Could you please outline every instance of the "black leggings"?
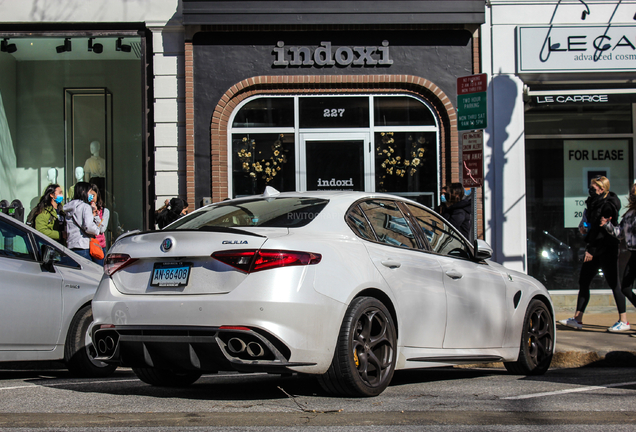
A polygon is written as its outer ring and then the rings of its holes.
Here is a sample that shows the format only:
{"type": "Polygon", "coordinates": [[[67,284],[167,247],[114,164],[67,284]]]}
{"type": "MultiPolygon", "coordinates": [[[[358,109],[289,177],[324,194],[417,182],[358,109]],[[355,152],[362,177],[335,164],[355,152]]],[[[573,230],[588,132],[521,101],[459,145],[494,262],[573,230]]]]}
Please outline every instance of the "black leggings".
{"type": "MultiPolygon", "coordinates": [[[[618,246],[615,251],[612,248],[596,256],[591,260],[582,264],[579,282],[579,291],[577,301],[577,311],[584,312],[589,302],[590,296],[590,285],[593,278],[598,274],[598,270],[602,269],[606,281],[612,290],[619,313],[626,313],[626,305],[625,296],[621,290],[621,286],[618,280],[618,246]]],[[[633,266],[633,272],[636,272],[636,260],[633,266]]]]}
{"type": "Polygon", "coordinates": [[[636,279],[636,251],[631,251],[630,257],[624,270],[623,277],[621,283],[622,290],[622,294],[636,307],[636,295],[632,290],[633,283],[636,279]]]}

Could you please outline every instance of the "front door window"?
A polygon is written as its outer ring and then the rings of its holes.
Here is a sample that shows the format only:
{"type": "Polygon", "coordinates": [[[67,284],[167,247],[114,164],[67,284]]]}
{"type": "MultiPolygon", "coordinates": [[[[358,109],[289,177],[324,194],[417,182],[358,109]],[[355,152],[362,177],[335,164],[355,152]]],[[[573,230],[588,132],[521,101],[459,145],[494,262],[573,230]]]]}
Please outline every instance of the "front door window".
{"type": "Polygon", "coordinates": [[[306,153],[308,162],[306,178],[307,184],[307,190],[345,190],[364,191],[364,168],[363,141],[348,140],[336,140],[332,141],[306,141],[306,153]]]}

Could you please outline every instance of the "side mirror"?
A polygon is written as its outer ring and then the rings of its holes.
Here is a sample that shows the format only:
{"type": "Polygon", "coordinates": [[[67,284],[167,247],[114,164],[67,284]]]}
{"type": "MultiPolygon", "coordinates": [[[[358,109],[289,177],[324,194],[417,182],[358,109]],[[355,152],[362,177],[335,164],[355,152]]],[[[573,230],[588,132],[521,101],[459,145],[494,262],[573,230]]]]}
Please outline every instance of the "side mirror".
{"type": "Polygon", "coordinates": [[[493,250],[489,244],[483,240],[479,239],[476,239],[473,244],[474,248],[474,255],[475,259],[479,260],[483,260],[491,258],[493,253],[493,250]]]}
{"type": "Polygon", "coordinates": [[[43,245],[42,248],[43,261],[42,264],[43,268],[50,272],[55,273],[54,262],[59,260],[60,256],[57,250],[52,247],[48,245],[43,245]]]}

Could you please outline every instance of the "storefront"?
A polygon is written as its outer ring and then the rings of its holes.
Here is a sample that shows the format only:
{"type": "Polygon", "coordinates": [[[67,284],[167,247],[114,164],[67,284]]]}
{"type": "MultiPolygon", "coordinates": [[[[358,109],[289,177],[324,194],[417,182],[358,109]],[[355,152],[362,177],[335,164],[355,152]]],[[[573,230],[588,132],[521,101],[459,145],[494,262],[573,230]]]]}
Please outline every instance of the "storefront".
{"type": "Polygon", "coordinates": [[[249,8],[238,2],[205,2],[185,0],[183,11],[186,34],[186,107],[188,202],[202,203],[262,192],[268,184],[282,191],[333,190],[385,191],[407,196],[431,206],[438,205],[440,187],[459,180],[459,150],[455,108],[457,77],[479,72],[478,29],[484,18],[482,1],[445,2],[441,1],[401,2],[292,2],[283,9],[275,1],[249,2],[249,8]]]}
{"type": "Polygon", "coordinates": [[[178,131],[184,115],[178,112],[178,100],[183,98],[183,89],[178,87],[178,70],[183,77],[183,29],[177,0],[159,0],[150,5],[140,3],[127,5],[99,0],[70,6],[67,2],[5,2],[0,5],[0,167],[0,200],[22,202],[25,217],[36,204],[47,185],[57,183],[63,188],[66,202],[73,198],[74,186],[78,181],[89,181],[97,186],[111,215],[107,236],[109,243],[124,231],[153,228],[154,203],[185,192],[185,182],[180,182],[178,175],[178,150],[184,134],[178,131]]]}
{"type": "Polygon", "coordinates": [[[75,182],[86,181],[97,185],[108,208],[113,216],[111,236],[115,237],[123,232],[124,227],[142,227],[144,192],[142,188],[142,138],[144,129],[142,79],[142,53],[146,51],[144,31],[75,31],[69,29],[61,32],[40,31],[0,33],[7,49],[0,54],[0,66],[2,70],[0,114],[3,118],[3,183],[7,188],[2,194],[21,201],[27,212],[36,205],[44,189],[51,183],[58,183],[65,192],[65,199],[71,201],[75,182]]]}
{"type": "MultiPolygon", "coordinates": [[[[536,277],[552,291],[576,290],[585,243],[579,229],[591,179],[602,175],[610,179],[612,191],[621,198],[624,214],[629,189],[634,180],[634,150],[636,86],[632,83],[636,66],[636,27],[632,18],[636,10],[634,6],[615,1],[601,2],[552,2],[541,4],[530,2],[515,3],[491,1],[485,45],[493,47],[485,55],[492,74],[490,93],[493,101],[494,119],[487,132],[489,136],[485,211],[488,239],[494,244],[498,262],[508,263],[536,277]]],[[[607,288],[600,273],[593,282],[592,288],[607,288]]]]}

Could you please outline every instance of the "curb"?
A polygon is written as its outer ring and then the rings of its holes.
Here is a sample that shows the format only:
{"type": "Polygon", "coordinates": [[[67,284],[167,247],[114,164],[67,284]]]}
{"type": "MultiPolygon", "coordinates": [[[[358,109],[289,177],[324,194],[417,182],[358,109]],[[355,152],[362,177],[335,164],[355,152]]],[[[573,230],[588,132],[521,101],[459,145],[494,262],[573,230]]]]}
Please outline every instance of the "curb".
{"type": "MultiPolygon", "coordinates": [[[[606,353],[578,351],[555,351],[549,370],[558,369],[578,368],[587,367],[602,367],[625,368],[632,368],[636,367],[636,351],[611,351],[606,353]]],[[[469,369],[472,368],[488,368],[505,369],[503,362],[496,362],[492,363],[455,365],[455,368],[469,369]]]]}
{"type": "Polygon", "coordinates": [[[611,351],[606,353],[577,351],[558,351],[554,354],[550,369],[567,368],[592,367],[636,367],[636,351],[611,351]]]}

